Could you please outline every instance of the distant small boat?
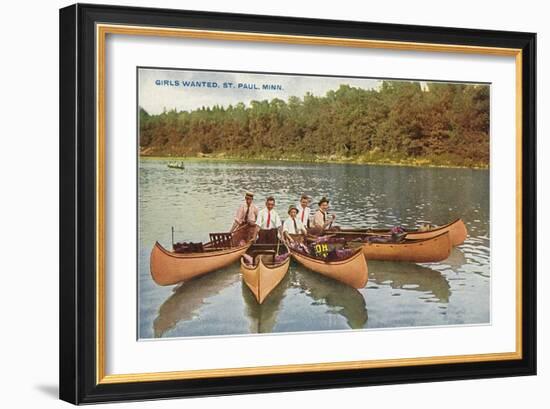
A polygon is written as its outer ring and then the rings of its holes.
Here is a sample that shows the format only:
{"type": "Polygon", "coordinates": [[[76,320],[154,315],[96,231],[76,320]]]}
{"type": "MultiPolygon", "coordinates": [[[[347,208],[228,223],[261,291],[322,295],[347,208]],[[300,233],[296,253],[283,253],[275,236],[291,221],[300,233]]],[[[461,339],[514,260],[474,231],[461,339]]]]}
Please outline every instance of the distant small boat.
{"type": "Polygon", "coordinates": [[[243,280],[254,295],[258,303],[262,304],[266,298],[277,286],[283,279],[287,273],[290,263],[290,254],[287,253],[287,257],[279,261],[275,257],[274,251],[272,254],[257,254],[253,259],[252,264],[248,264],[245,260],[245,256],[241,257],[241,269],[243,280]]]}
{"type": "Polygon", "coordinates": [[[167,165],[169,168],[180,169],[182,170],[186,168],[185,167],[184,163],[180,161],[181,162],[169,162],[167,165]]]}

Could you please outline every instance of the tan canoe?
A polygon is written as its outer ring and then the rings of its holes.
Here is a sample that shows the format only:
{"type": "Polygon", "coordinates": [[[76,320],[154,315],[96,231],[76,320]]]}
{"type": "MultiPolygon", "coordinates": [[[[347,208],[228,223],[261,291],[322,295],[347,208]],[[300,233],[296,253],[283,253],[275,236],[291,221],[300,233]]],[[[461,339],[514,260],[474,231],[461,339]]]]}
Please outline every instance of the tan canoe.
{"type": "Polygon", "coordinates": [[[159,285],[163,286],[176,284],[227,266],[237,261],[247,251],[251,244],[251,241],[241,246],[231,247],[219,250],[209,249],[203,252],[197,253],[177,253],[166,250],[163,246],[156,242],[152,250],[150,258],[150,269],[153,280],[159,285]]]}
{"type": "Polygon", "coordinates": [[[390,242],[386,243],[367,242],[362,244],[363,253],[367,260],[404,261],[419,263],[428,262],[438,262],[444,260],[449,257],[452,249],[449,232],[445,232],[432,238],[407,240],[395,243],[390,242]]]}
{"type": "MultiPolygon", "coordinates": [[[[427,239],[435,237],[445,232],[449,232],[452,246],[462,245],[467,237],[467,229],[462,219],[458,219],[453,222],[424,231],[416,230],[405,230],[407,234],[406,239],[427,239]]],[[[351,236],[366,234],[387,235],[391,234],[389,229],[343,229],[333,231],[337,234],[340,233],[344,235],[351,236]]],[[[326,234],[329,234],[333,232],[327,231],[326,234]]]]}
{"type": "Polygon", "coordinates": [[[276,264],[269,261],[274,257],[270,255],[258,255],[255,261],[257,265],[249,265],[245,263],[243,258],[241,256],[241,270],[243,279],[245,283],[255,296],[258,303],[262,304],[265,299],[282,280],[287,273],[290,263],[290,257],[287,257],[282,263],[276,264]]]}
{"type": "Polygon", "coordinates": [[[368,280],[368,270],[366,261],[362,254],[362,252],[359,248],[349,257],[345,259],[336,261],[328,261],[314,257],[305,254],[289,248],[293,258],[305,267],[313,271],[333,279],[337,280],[357,289],[364,287],[368,280]]]}

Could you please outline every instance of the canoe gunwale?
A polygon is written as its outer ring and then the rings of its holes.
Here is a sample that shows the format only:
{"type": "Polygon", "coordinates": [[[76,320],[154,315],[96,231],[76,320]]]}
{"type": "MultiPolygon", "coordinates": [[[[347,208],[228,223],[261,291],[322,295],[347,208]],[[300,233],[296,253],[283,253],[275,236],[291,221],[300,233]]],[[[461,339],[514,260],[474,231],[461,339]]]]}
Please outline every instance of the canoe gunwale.
{"type": "Polygon", "coordinates": [[[261,263],[266,269],[272,270],[280,267],[284,265],[285,264],[290,262],[291,257],[287,257],[284,261],[278,264],[274,264],[268,265],[264,263],[261,257],[260,256],[259,261],[258,263],[254,265],[250,265],[246,263],[243,261],[243,257],[241,255],[241,266],[246,269],[252,271],[258,269],[261,263]]]}
{"type": "Polygon", "coordinates": [[[233,247],[229,247],[225,249],[214,250],[210,251],[189,253],[177,253],[168,250],[164,247],[156,240],[155,246],[161,250],[167,256],[179,259],[204,258],[212,257],[231,254],[231,253],[240,251],[248,248],[252,245],[252,241],[247,242],[245,245],[241,246],[233,247]]]}
{"type": "Polygon", "coordinates": [[[367,242],[354,242],[356,243],[360,243],[364,245],[375,246],[373,245],[388,246],[393,246],[406,248],[412,246],[417,246],[421,245],[426,242],[430,241],[434,241],[450,233],[446,231],[433,237],[422,239],[409,239],[405,238],[402,242],[371,242],[373,243],[367,242]]]}
{"type": "Polygon", "coordinates": [[[243,281],[253,294],[258,304],[262,304],[276,286],[277,287],[284,277],[287,274],[291,258],[290,256],[280,263],[269,266],[264,263],[262,257],[260,257],[256,265],[249,265],[244,262],[244,257],[241,256],[240,263],[242,269],[249,272],[254,275],[254,279],[256,282],[256,291],[250,286],[253,286],[245,276],[243,271],[243,281]],[[271,273],[273,271],[279,270],[284,268],[284,272],[273,287],[274,288],[269,289],[266,294],[262,294],[262,271],[267,271],[271,273]]]}
{"type": "MultiPolygon", "coordinates": [[[[409,234],[428,233],[433,233],[443,229],[448,229],[453,225],[459,223],[463,218],[458,218],[446,224],[429,229],[425,231],[421,231],[417,229],[405,229],[405,233],[409,234]]],[[[344,228],[339,230],[341,232],[357,233],[358,234],[362,233],[369,234],[367,233],[375,234],[380,233],[384,234],[389,234],[390,230],[389,228],[387,229],[379,228],[381,229],[367,229],[369,228],[362,229],[344,228]]],[[[329,231],[328,234],[338,234],[338,231],[329,231]]]]}
{"type": "Polygon", "coordinates": [[[362,247],[358,247],[360,248],[354,249],[354,253],[346,258],[340,260],[336,260],[328,261],[323,259],[317,258],[307,254],[288,248],[291,255],[295,256],[295,252],[299,256],[303,257],[316,263],[324,265],[331,265],[338,266],[347,263],[351,261],[359,255],[362,255],[362,247]]]}

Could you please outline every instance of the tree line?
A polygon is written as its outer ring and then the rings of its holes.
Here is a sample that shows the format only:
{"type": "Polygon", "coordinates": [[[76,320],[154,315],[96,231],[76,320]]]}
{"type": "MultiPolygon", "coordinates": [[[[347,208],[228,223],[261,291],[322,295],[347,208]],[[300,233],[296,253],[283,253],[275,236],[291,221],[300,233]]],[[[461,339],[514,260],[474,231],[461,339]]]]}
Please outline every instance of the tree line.
{"type": "Polygon", "coordinates": [[[307,93],[303,98],[291,97],[286,101],[279,99],[252,101],[248,107],[243,103],[227,106],[204,107],[191,111],[169,110],[157,115],[150,115],[141,107],[139,111],[139,132],[140,153],[145,156],[209,156],[258,159],[321,160],[351,161],[369,163],[401,163],[481,167],[487,167],[489,163],[489,86],[443,83],[429,83],[423,87],[417,82],[383,81],[380,87],[368,90],[342,85],[336,90],[327,92],[325,96],[317,96],[307,93]]]}

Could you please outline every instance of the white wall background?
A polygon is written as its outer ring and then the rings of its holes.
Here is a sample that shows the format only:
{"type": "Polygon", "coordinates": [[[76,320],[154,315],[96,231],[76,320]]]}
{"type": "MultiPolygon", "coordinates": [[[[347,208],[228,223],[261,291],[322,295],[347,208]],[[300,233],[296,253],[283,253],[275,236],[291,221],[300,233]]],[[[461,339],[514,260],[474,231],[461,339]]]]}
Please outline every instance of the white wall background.
{"type": "MultiPolygon", "coordinates": [[[[0,247],[1,251],[0,324],[0,401],[2,407],[50,408],[67,405],[57,400],[58,382],[58,58],[58,8],[68,5],[69,1],[12,1],[2,4],[0,34],[2,63],[0,67],[0,184],[3,188],[0,203],[0,247]]],[[[266,2],[247,0],[223,0],[87,1],[93,3],[130,5],[367,21],[538,32],[538,190],[539,210],[548,207],[548,186],[545,181],[550,169],[550,143],[544,137],[549,131],[545,115],[550,109],[547,92],[550,53],[548,15],[544,2],[525,0],[520,2],[465,0],[459,2],[423,1],[395,1],[361,2],[343,0],[329,2],[285,0],[266,2]]],[[[545,274],[549,263],[539,256],[538,281],[539,373],[537,377],[512,378],[271,394],[119,404],[128,407],[216,407],[238,405],[243,408],[272,407],[330,407],[354,403],[370,407],[441,407],[445,408],[490,407],[505,408],[529,405],[542,408],[547,401],[546,386],[550,381],[550,360],[546,347],[549,322],[546,318],[550,303],[544,293],[549,281],[545,274]]],[[[548,212],[539,211],[539,235],[538,252],[541,257],[549,243],[544,231],[550,229],[548,212]]]]}

